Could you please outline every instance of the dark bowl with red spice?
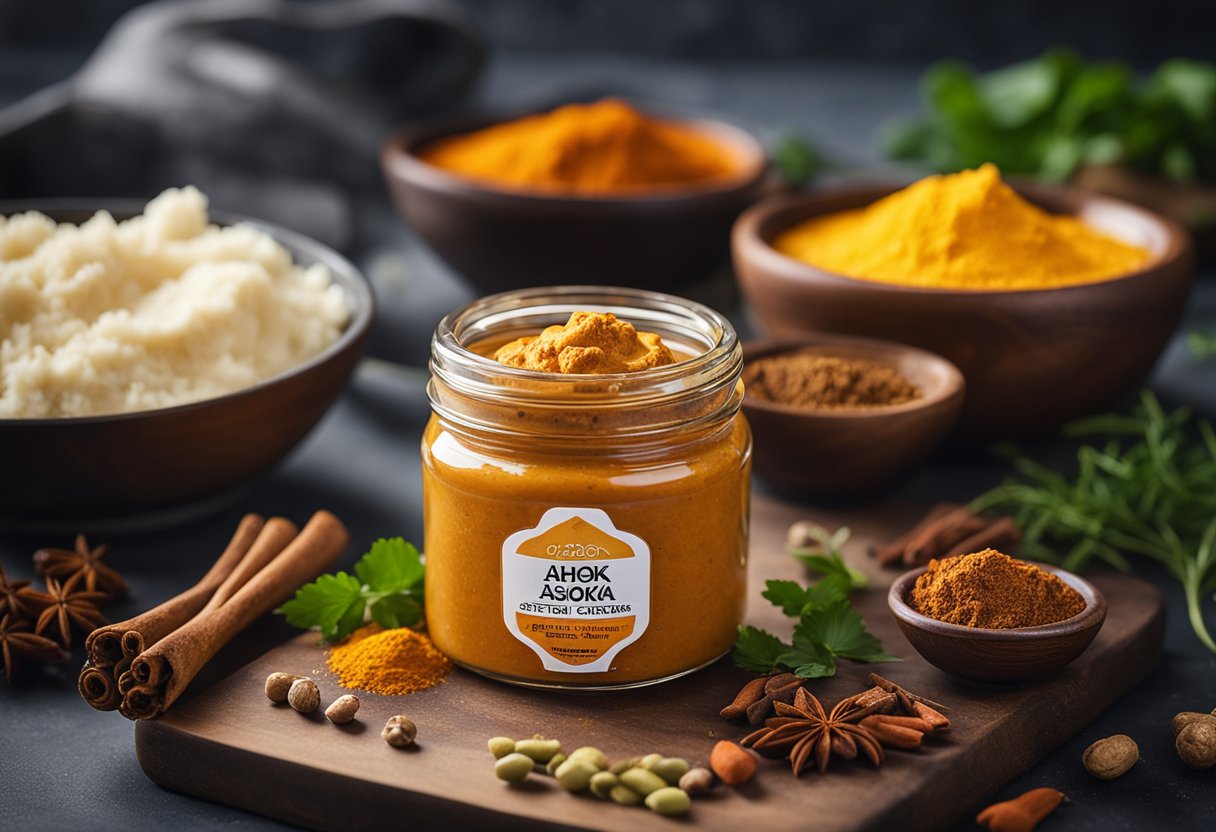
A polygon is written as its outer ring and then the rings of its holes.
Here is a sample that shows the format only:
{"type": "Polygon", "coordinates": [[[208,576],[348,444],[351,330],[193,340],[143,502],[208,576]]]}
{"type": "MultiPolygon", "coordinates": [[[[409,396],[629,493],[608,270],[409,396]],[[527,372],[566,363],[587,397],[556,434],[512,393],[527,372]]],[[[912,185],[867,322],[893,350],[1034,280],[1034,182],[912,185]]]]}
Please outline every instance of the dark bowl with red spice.
{"type": "Polygon", "coordinates": [[[921,567],[907,572],[894,582],[888,594],[888,604],[903,634],[922,657],[947,674],[970,680],[990,682],[1024,681],[1049,675],[1061,669],[1081,655],[1095,638],[1106,618],[1107,604],[1101,592],[1092,584],[1074,573],[1048,564],[1033,564],[1057,577],[1079,594],[1086,604],[1081,612],[1062,621],[1040,626],[1004,629],[990,629],[966,626],[940,621],[918,612],[910,604],[911,591],[916,581],[929,567],[921,567]]]}

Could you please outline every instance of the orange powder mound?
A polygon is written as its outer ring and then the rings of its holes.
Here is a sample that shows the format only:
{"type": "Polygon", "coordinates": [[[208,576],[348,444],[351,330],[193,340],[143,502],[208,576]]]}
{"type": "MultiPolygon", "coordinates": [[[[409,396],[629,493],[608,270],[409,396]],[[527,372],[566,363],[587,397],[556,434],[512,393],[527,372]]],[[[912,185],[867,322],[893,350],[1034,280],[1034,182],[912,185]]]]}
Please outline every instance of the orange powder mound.
{"type": "Polygon", "coordinates": [[[575,104],[438,141],[423,149],[419,156],[429,164],[466,177],[535,190],[551,190],[591,194],[670,187],[727,178],[739,170],[739,160],[730,148],[689,126],[645,116],[621,100],[607,99],[591,104],[575,104]]]}
{"type": "Polygon", "coordinates": [[[347,640],[331,649],[328,658],[328,666],[343,687],[385,695],[405,695],[430,688],[444,681],[453,665],[433,644],[425,634],[408,628],[384,629],[373,623],[356,630],[347,640]]]}
{"type": "Polygon", "coordinates": [[[930,561],[927,570],[917,578],[911,593],[911,606],[919,612],[937,620],[970,627],[1004,629],[1039,626],[1066,620],[1083,611],[1086,603],[1081,595],[1059,578],[1034,564],[1019,560],[992,549],[987,549],[977,553],[930,561]]]}
{"type": "Polygon", "coordinates": [[[618,319],[614,314],[580,311],[572,314],[567,324],[548,327],[538,336],[525,336],[502,346],[494,354],[495,360],[506,365],[544,372],[576,374],[629,373],[675,363],[675,357],[657,334],[637,331],[632,324],[618,319]]]}

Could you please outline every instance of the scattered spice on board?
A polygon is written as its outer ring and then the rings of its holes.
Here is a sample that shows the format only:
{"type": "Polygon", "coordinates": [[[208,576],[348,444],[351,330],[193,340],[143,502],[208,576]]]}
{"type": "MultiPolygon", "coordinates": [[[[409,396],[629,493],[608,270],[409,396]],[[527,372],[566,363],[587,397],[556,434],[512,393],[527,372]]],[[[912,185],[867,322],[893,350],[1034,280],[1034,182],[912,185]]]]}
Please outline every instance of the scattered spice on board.
{"type": "Polygon", "coordinates": [[[572,192],[587,195],[690,186],[728,178],[739,170],[739,162],[732,150],[703,132],[679,123],[645,116],[622,100],[608,98],[592,104],[570,104],[542,114],[533,115],[436,141],[421,150],[420,158],[432,165],[469,178],[530,190],[572,192]]]}
{"type": "Polygon", "coordinates": [[[812,218],[781,233],[773,243],[777,251],[815,266],[858,279],[909,286],[997,291],[1056,287],[1107,280],[1133,272],[1149,259],[1149,251],[1108,235],[1075,216],[1052,214],[1030,203],[1002,181],[999,170],[989,163],[952,175],[930,176],[865,208],[812,218]]]}
{"type": "Polygon", "coordinates": [[[763,357],[748,363],[742,374],[748,397],[808,409],[868,408],[890,406],[906,403],[921,397],[923,392],[894,368],[864,359],[838,357],[813,350],[806,350],[763,357]]]}
{"type": "Polygon", "coordinates": [[[996,550],[989,550],[930,562],[925,573],[918,577],[910,595],[910,604],[916,611],[940,621],[970,627],[990,629],[1007,629],[1038,626],[1059,622],[1078,614],[1086,607],[1083,597],[1058,577],[1031,563],[1014,559],[996,550]]]}
{"type": "Polygon", "coordinates": [[[331,648],[328,658],[328,666],[343,687],[385,695],[403,695],[421,691],[442,683],[453,666],[423,633],[407,628],[384,629],[373,622],[355,631],[347,641],[331,648]]]}

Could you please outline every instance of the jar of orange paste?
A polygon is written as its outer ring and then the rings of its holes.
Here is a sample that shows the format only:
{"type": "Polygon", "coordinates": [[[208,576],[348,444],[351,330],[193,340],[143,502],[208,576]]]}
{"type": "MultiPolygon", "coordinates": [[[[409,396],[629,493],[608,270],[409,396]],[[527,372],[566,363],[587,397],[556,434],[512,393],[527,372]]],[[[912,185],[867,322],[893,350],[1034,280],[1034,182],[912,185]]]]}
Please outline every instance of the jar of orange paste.
{"type": "Polygon", "coordinates": [[[433,412],[422,441],[427,615],[429,634],[444,653],[468,669],[508,682],[539,687],[593,689],[627,688],[659,682],[699,669],[730,650],[745,612],[751,434],[740,408],[742,355],[736,334],[727,320],[705,306],[663,294],[615,288],[565,287],[524,290],[485,298],[443,319],[433,338],[429,395],[433,412]],[[565,374],[504,365],[492,357],[501,345],[561,323],[580,311],[609,312],[671,348],[677,363],[614,374],[565,374]]]}

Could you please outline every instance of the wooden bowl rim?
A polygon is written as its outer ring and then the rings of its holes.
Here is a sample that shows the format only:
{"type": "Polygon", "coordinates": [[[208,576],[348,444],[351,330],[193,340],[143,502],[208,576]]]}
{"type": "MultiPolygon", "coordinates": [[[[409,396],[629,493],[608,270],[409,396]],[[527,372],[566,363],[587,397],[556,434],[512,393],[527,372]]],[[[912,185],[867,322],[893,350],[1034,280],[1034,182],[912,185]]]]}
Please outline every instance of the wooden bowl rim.
{"type": "MultiPolygon", "coordinates": [[[[825,421],[833,419],[876,419],[899,416],[941,405],[963,397],[966,390],[965,378],[957,366],[943,356],[928,350],[894,341],[829,333],[820,333],[789,339],[761,339],[743,342],[744,366],[757,358],[797,351],[804,347],[835,345],[857,347],[864,351],[903,353],[926,365],[935,365],[945,373],[945,381],[938,389],[917,399],[897,405],[873,407],[848,407],[825,409],[806,408],[744,396],[742,406],[781,415],[805,418],[811,421],[825,421]]],[[[942,419],[949,415],[943,412],[942,419]]]]}
{"type": "Polygon", "coordinates": [[[891,611],[899,621],[921,631],[962,641],[989,642],[1031,643],[1076,635],[1101,625],[1107,613],[1107,602],[1098,588],[1077,574],[1056,566],[1026,559],[1030,563],[1058,577],[1079,593],[1086,602],[1083,610],[1070,618],[1054,623],[1030,627],[1002,629],[970,627],[937,620],[916,611],[906,602],[906,597],[916,579],[927,570],[927,566],[912,569],[895,580],[888,593],[888,604],[891,611]]]}
{"type": "MultiPolygon", "coordinates": [[[[374,310],[373,296],[367,278],[342,254],[317,240],[277,224],[226,210],[209,210],[209,220],[213,224],[227,227],[241,222],[259,228],[292,252],[294,264],[296,251],[303,252],[329,269],[334,284],[342,288],[350,307],[350,319],[337,339],[320,352],[300,364],[250,386],[218,396],[173,406],[128,412],[73,417],[0,419],[0,430],[17,427],[91,425],[177,415],[253,395],[326,364],[363,340],[371,326],[374,310]]],[[[81,213],[91,215],[104,210],[119,220],[142,214],[147,200],[125,199],[54,198],[28,201],[8,200],[0,201],[0,216],[36,210],[56,220],[57,215],[81,213]]]]}
{"type": "MultiPolygon", "coordinates": [[[[1077,293],[1130,280],[1150,279],[1182,262],[1193,259],[1194,244],[1189,234],[1178,222],[1137,204],[1080,189],[1012,179],[1007,180],[1014,190],[1037,205],[1054,199],[1076,203],[1077,207],[1102,204],[1134,217],[1143,226],[1155,226],[1167,240],[1163,251],[1151,254],[1150,259],[1139,269],[1102,280],[1056,287],[1001,289],[972,289],[905,285],[862,279],[821,268],[778,252],[759,230],[776,215],[787,213],[800,215],[779,230],[784,230],[796,222],[849,209],[836,208],[825,210],[827,204],[842,200],[864,200],[861,208],[908,185],[904,181],[852,183],[809,193],[774,195],[761,200],[746,210],[736,222],[732,232],[732,246],[742,259],[751,260],[768,272],[776,272],[784,277],[805,282],[828,281],[870,291],[974,298],[978,296],[1040,296],[1047,293],[1077,293]]],[[[1064,213],[1075,216],[1079,211],[1074,209],[1064,213]]]]}
{"type": "Polygon", "coordinates": [[[663,113],[644,107],[637,108],[648,115],[693,129],[735,149],[742,160],[738,172],[728,177],[697,183],[594,196],[514,188],[456,174],[423,161],[416,153],[424,145],[448,137],[552,110],[552,106],[510,111],[474,111],[426,120],[390,135],[382,145],[380,156],[383,169],[400,180],[453,194],[491,196],[509,201],[536,204],[613,206],[622,208],[682,205],[705,199],[737,194],[755,187],[769,172],[768,156],[761,141],[744,128],[720,119],[663,113]]]}

